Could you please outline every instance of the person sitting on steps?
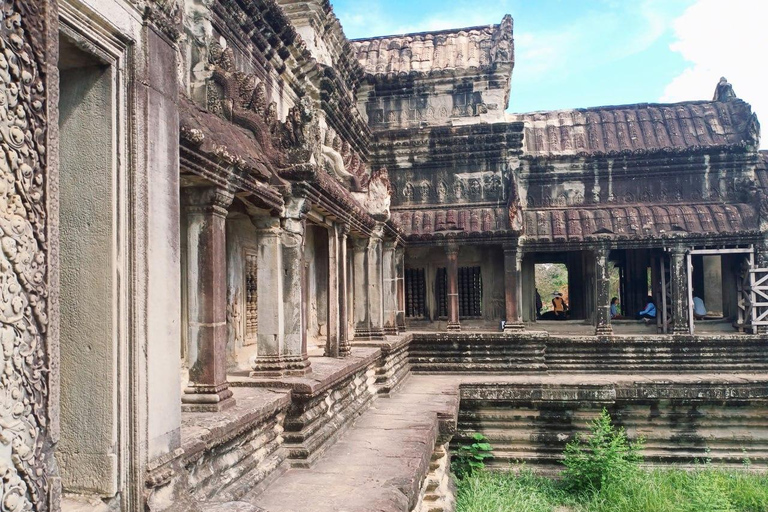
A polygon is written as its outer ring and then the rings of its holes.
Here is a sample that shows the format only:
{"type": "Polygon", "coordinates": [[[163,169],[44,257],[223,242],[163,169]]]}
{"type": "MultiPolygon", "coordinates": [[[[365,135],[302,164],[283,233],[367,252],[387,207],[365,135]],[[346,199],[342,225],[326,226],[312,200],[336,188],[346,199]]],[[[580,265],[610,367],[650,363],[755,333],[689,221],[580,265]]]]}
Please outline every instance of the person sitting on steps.
{"type": "Polygon", "coordinates": [[[637,314],[636,319],[639,320],[643,320],[646,324],[648,321],[656,318],[656,307],[653,298],[650,296],[648,296],[645,308],[637,314]]]}

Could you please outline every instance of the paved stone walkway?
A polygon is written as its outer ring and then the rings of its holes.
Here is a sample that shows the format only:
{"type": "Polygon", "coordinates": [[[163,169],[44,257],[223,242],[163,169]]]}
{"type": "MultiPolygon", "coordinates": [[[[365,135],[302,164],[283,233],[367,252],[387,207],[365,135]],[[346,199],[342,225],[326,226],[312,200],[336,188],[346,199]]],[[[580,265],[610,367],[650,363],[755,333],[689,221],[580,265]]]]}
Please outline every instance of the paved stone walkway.
{"type": "Polygon", "coordinates": [[[432,452],[439,433],[440,426],[454,428],[458,409],[458,386],[446,385],[445,380],[427,376],[411,376],[391,397],[377,399],[346,434],[323,455],[311,469],[290,469],[257,497],[247,500],[270,512],[360,512],[388,510],[411,510],[417,502],[421,481],[428,471],[432,452]]]}

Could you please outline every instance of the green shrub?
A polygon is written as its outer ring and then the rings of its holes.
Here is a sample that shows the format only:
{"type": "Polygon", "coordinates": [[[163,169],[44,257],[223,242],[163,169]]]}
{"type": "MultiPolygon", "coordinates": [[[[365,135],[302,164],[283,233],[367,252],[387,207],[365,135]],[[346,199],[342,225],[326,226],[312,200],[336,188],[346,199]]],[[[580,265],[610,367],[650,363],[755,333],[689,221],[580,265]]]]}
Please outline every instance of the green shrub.
{"type": "Polygon", "coordinates": [[[617,478],[637,469],[642,460],[642,440],[630,443],[623,428],[618,429],[613,426],[609,413],[604,408],[599,416],[590,424],[590,434],[586,437],[578,434],[565,447],[563,464],[567,467],[563,474],[565,485],[571,490],[577,492],[600,490],[609,478],[617,478]]]}
{"type": "Polygon", "coordinates": [[[456,453],[452,456],[451,469],[453,473],[457,478],[462,479],[474,474],[485,467],[485,460],[492,457],[492,448],[483,434],[479,433],[475,433],[472,437],[473,441],[471,444],[460,445],[456,453]]]}

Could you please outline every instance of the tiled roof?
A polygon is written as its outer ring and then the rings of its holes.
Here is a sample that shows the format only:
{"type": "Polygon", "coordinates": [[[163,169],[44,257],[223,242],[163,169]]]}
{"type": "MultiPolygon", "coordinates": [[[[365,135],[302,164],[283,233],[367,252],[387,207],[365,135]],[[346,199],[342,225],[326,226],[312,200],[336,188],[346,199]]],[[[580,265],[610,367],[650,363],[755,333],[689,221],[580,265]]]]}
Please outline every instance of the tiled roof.
{"type": "Polygon", "coordinates": [[[630,206],[587,209],[548,209],[528,210],[524,212],[524,233],[527,239],[545,241],[578,241],[605,235],[621,238],[639,238],[664,236],[666,234],[729,234],[758,232],[758,218],[754,206],[743,203],[737,204],[707,204],[651,206],[630,206]]]}
{"type": "Polygon", "coordinates": [[[428,238],[451,231],[457,236],[486,234],[509,231],[508,209],[504,207],[477,207],[465,208],[445,207],[447,208],[416,210],[392,210],[392,220],[399,225],[408,238],[428,238]]]}
{"type": "Polygon", "coordinates": [[[512,18],[507,14],[498,25],[483,26],[458,29],[351,40],[352,47],[365,71],[370,75],[410,73],[414,72],[425,73],[437,70],[470,69],[486,68],[495,64],[511,64],[513,60],[512,18]]]}
{"type": "Polygon", "coordinates": [[[702,101],[671,104],[640,104],[519,114],[510,116],[513,120],[525,122],[525,153],[534,156],[554,156],[604,154],[663,150],[678,151],[699,147],[731,146],[756,143],[756,118],[752,113],[750,105],[739,99],[732,99],[728,101],[702,101]]]}

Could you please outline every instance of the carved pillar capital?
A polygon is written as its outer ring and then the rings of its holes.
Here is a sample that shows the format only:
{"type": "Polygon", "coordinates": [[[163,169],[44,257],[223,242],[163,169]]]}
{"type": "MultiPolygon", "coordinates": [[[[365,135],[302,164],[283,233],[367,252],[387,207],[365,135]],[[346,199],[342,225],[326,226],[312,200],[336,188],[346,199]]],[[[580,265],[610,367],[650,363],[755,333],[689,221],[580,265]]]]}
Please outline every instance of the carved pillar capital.
{"type": "Polygon", "coordinates": [[[365,238],[352,238],[351,240],[353,251],[355,254],[363,252],[367,250],[369,243],[369,239],[365,238]]]}
{"type": "Polygon", "coordinates": [[[446,256],[447,254],[448,258],[455,258],[459,255],[460,247],[456,244],[450,244],[445,247],[446,256]]]}
{"type": "Polygon", "coordinates": [[[209,186],[207,187],[187,187],[182,189],[182,205],[186,212],[197,213],[207,213],[223,217],[226,217],[228,210],[232,203],[234,198],[234,194],[228,190],[215,186],[209,186]]]}

